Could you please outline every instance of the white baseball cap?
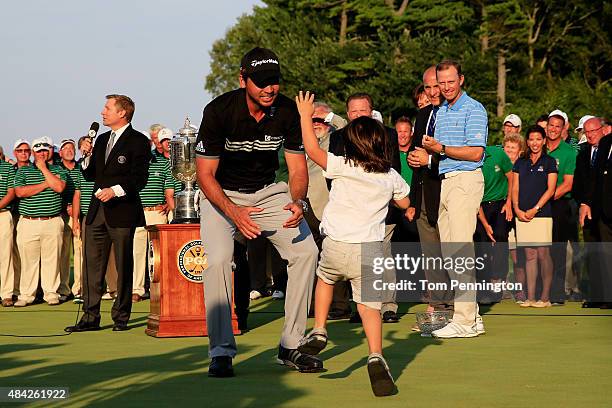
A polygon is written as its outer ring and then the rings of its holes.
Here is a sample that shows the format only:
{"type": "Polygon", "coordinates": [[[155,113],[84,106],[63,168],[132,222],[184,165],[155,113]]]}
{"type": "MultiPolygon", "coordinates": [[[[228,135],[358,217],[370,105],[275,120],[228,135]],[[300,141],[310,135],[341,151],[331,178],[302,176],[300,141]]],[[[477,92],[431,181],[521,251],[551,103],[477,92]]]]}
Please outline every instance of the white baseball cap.
{"type": "Polygon", "coordinates": [[[75,148],[76,150],[76,142],[72,139],[65,139],[60,142],[60,147],[59,145],[60,151],[64,146],[65,145],[71,143],[75,148]]]}
{"type": "Polygon", "coordinates": [[[575,129],[576,132],[578,132],[582,131],[583,128],[585,123],[589,120],[593,118],[595,118],[595,116],[591,115],[586,115],[582,117],[581,117],[579,121],[578,125],[575,129]]]}
{"type": "Polygon", "coordinates": [[[371,117],[376,120],[382,123],[383,123],[383,118],[381,113],[380,112],[376,110],[372,110],[371,117]]]}
{"type": "Polygon", "coordinates": [[[43,150],[49,150],[53,151],[53,143],[51,138],[46,136],[44,136],[33,140],[33,141],[31,145],[34,152],[37,152],[43,150]]]}
{"type": "Polygon", "coordinates": [[[548,117],[550,118],[552,116],[560,116],[564,118],[565,123],[568,123],[568,117],[566,113],[558,109],[556,109],[551,112],[548,117]]]}
{"type": "Polygon", "coordinates": [[[522,126],[522,122],[519,116],[515,114],[510,114],[505,118],[503,122],[504,124],[508,122],[512,124],[515,127],[520,127],[522,126]]]}
{"type": "Polygon", "coordinates": [[[158,133],[158,141],[161,142],[164,140],[170,140],[173,138],[173,134],[174,134],[172,130],[168,128],[162,128],[158,133]]]}
{"type": "Polygon", "coordinates": [[[19,146],[23,144],[27,144],[29,148],[30,146],[31,148],[30,142],[24,139],[17,139],[14,144],[14,150],[16,150],[19,146]]]}

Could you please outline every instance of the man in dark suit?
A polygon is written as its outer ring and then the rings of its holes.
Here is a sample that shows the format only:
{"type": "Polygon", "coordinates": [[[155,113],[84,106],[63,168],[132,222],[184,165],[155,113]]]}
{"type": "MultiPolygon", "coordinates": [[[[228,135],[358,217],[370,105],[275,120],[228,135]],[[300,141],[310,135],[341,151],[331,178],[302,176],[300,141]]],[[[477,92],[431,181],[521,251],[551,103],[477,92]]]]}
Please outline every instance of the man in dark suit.
{"type": "MultiPolygon", "coordinates": [[[[437,80],[435,66],[431,66],[423,73],[423,81],[424,91],[431,104],[418,111],[416,118],[412,144],[408,158],[408,163],[413,169],[413,178],[409,195],[411,206],[407,212],[409,219],[416,219],[417,227],[422,247],[423,254],[428,257],[441,257],[440,236],[437,224],[440,199],[441,183],[438,168],[440,158],[439,154],[430,154],[423,148],[422,141],[424,135],[434,136],[438,109],[443,100],[437,80]]],[[[453,310],[453,292],[449,290],[436,290],[429,293],[430,298],[429,307],[434,310],[453,310]]],[[[433,268],[424,270],[426,278],[429,282],[444,283],[449,287],[450,282],[447,273],[442,269],[438,269],[434,264],[433,268]]]]}
{"type": "MultiPolygon", "coordinates": [[[[370,95],[363,93],[356,93],[348,97],[346,104],[349,121],[365,116],[373,117],[373,103],[370,95]]],[[[385,237],[384,241],[385,257],[391,257],[391,238],[399,217],[403,215],[396,207],[390,206],[385,222],[385,237]]],[[[384,291],[383,296],[383,301],[381,312],[384,323],[394,323],[399,321],[394,291],[384,291]]],[[[334,285],[334,297],[330,311],[341,311],[350,308],[348,301],[349,295],[349,285],[345,282],[334,285]]],[[[401,174],[401,167],[397,132],[394,128],[385,127],[388,138],[393,153],[392,166],[397,172],[401,174]]],[[[329,151],[335,155],[344,156],[344,136],[345,128],[333,132],[330,136],[329,151]]],[[[383,282],[396,282],[395,269],[386,271],[383,277],[383,282]]],[[[354,323],[360,322],[359,313],[352,313],[350,321],[354,323]]],[[[328,187],[331,188],[331,181],[328,179],[328,187]]]]}
{"type": "Polygon", "coordinates": [[[589,161],[590,170],[587,174],[589,178],[583,181],[588,185],[585,192],[577,197],[580,201],[579,221],[583,229],[586,242],[590,242],[588,249],[590,256],[594,261],[589,264],[589,273],[590,293],[583,307],[591,307],[610,308],[612,304],[612,258],[610,244],[612,240],[612,134],[610,134],[610,127],[602,118],[593,118],[584,123],[584,129],[590,148],[584,148],[589,154],[581,152],[577,159],[577,171],[583,172],[579,168],[578,159],[581,163],[579,167],[584,167],[584,162],[589,161]]]}
{"type": "Polygon", "coordinates": [[[134,111],[134,103],[129,97],[122,95],[106,95],[107,101],[102,112],[103,124],[112,130],[99,136],[94,146],[83,146],[83,152],[92,154],[86,156],[82,163],[83,175],[87,181],[94,181],[94,195],[86,218],[84,258],[83,295],[83,317],[77,325],[65,328],[66,332],[96,330],[100,328],[100,305],[106,268],[112,243],[115,249],[115,258],[118,276],[116,297],[111,314],[114,323],[113,331],[126,331],[130,315],[132,303],[133,269],[133,238],[136,227],[145,225],[144,214],[139,194],[146,184],[151,153],[148,139],[141,133],[133,129],[130,124],[134,111]]]}

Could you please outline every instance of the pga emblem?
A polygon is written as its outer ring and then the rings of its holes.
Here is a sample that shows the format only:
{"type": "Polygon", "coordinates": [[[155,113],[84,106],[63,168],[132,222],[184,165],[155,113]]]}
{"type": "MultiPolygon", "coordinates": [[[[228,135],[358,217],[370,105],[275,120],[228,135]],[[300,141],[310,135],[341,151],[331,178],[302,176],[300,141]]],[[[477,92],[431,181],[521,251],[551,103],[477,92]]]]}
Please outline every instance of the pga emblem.
{"type": "Polygon", "coordinates": [[[125,164],[126,162],[126,157],[122,155],[120,156],[119,156],[117,160],[119,164],[125,164]]]}
{"type": "Polygon", "coordinates": [[[193,240],[184,244],[177,254],[177,262],[178,270],[182,277],[193,283],[203,283],[203,272],[207,269],[208,265],[206,254],[203,246],[201,240],[193,240]]]}

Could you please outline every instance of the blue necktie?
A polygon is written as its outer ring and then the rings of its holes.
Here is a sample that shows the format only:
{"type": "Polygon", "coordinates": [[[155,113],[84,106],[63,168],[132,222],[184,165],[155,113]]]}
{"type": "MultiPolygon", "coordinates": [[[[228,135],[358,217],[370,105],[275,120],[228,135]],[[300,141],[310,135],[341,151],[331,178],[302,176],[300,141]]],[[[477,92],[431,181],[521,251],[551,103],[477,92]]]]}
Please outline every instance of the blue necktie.
{"type": "Polygon", "coordinates": [[[598,148],[597,146],[594,146],[591,158],[591,167],[594,167],[595,165],[597,156],[598,148]]]}
{"type": "Polygon", "coordinates": [[[431,117],[427,128],[427,135],[433,137],[435,132],[436,120],[437,114],[439,107],[435,106],[432,111],[431,117]]]}

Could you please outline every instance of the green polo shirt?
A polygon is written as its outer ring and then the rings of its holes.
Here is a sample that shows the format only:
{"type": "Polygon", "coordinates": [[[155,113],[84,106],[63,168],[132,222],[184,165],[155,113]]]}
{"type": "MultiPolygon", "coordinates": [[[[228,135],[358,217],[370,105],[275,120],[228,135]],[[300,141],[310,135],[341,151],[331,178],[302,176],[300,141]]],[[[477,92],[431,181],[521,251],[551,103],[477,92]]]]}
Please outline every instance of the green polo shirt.
{"type": "Polygon", "coordinates": [[[496,146],[487,146],[485,149],[485,157],[482,168],[485,184],[482,202],[506,200],[508,191],[508,181],[506,173],[511,171],[513,166],[507,154],[500,148],[496,146]]]}
{"type": "MultiPolygon", "coordinates": [[[[3,199],[7,194],[9,189],[14,187],[15,176],[16,172],[15,168],[11,164],[7,162],[2,160],[0,163],[0,199],[3,199]]],[[[12,207],[12,202],[7,205],[4,209],[10,210],[12,207]]]]}
{"type": "Polygon", "coordinates": [[[174,183],[174,197],[178,193],[185,189],[185,184],[183,183],[179,180],[173,177],[174,183]]]}
{"type": "MultiPolygon", "coordinates": [[[[557,163],[558,171],[557,187],[562,184],[564,175],[574,175],[576,166],[576,159],[577,153],[575,149],[571,147],[571,145],[563,141],[561,141],[558,147],[552,151],[548,151],[547,154],[555,159],[557,163]]],[[[567,192],[562,198],[571,198],[571,192],[567,192]]]]}
{"type": "Polygon", "coordinates": [[[72,204],[73,197],[75,191],[76,181],[80,173],[80,166],[75,163],[75,167],[71,170],[65,167],[63,163],[59,164],[67,173],[66,187],[62,195],[64,202],[64,206],[72,204]]]}
{"type": "Polygon", "coordinates": [[[84,216],[86,216],[88,212],[93,196],[94,190],[94,186],[95,182],[85,180],[80,166],[77,166],[79,170],[76,178],[75,189],[76,190],[80,191],[80,213],[84,216]]]}
{"type": "Polygon", "coordinates": [[[404,179],[409,186],[411,186],[412,176],[413,178],[413,169],[408,165],[407,158],[408,153],[406,152],[400,151],[401,173],[402,178],[404,179]]]}
{"type": "MultiPolygon", "coordinates": [[[[20,199],[19,206],[19,214],[31,217],[42,217],[55,216],[60,214],[62,210],[62,194],[54,191],[50,188],[46,189],[32,196],[20,199]]],[[[18,169],[15,176],[15,187],[33,185],[43,183],[45,179],[41,171],[34,165],[30,166],[25,166],[18,169]]],[[[50,171],[64,181],[67,181],[67,171],[60,166],[52,164],[48,166],[50,171]]]]}
{"type": "Polygon", "coordinates": [[[171,174],[169,160],[164,158],[162,159],[154,156],[151,160],[149,166],[147,183],[143,190],[140,191],[140,196],[142,204],[145,207],[160,205],[166,203],[165,194],[165,190],[170,189],[174,189],[175,181],[171,174]]]}
{"type": "MultiPolygon", "coordinates": [[[[185,188],[185,186],[180,180],[176,179],[172,173],[172,169],[170,165],[170,161],[168,157],[167,159],[163,154],[159,154],[153,153],[155,157],[156,157],[160,160],[165,161],[167,161],[170,167],[170,172],[174,181],[174,195],[176,196],[177,193],[181,191],[185,188]]],[[[155,152],[157,152],[156,149],[155,152]]]]}

